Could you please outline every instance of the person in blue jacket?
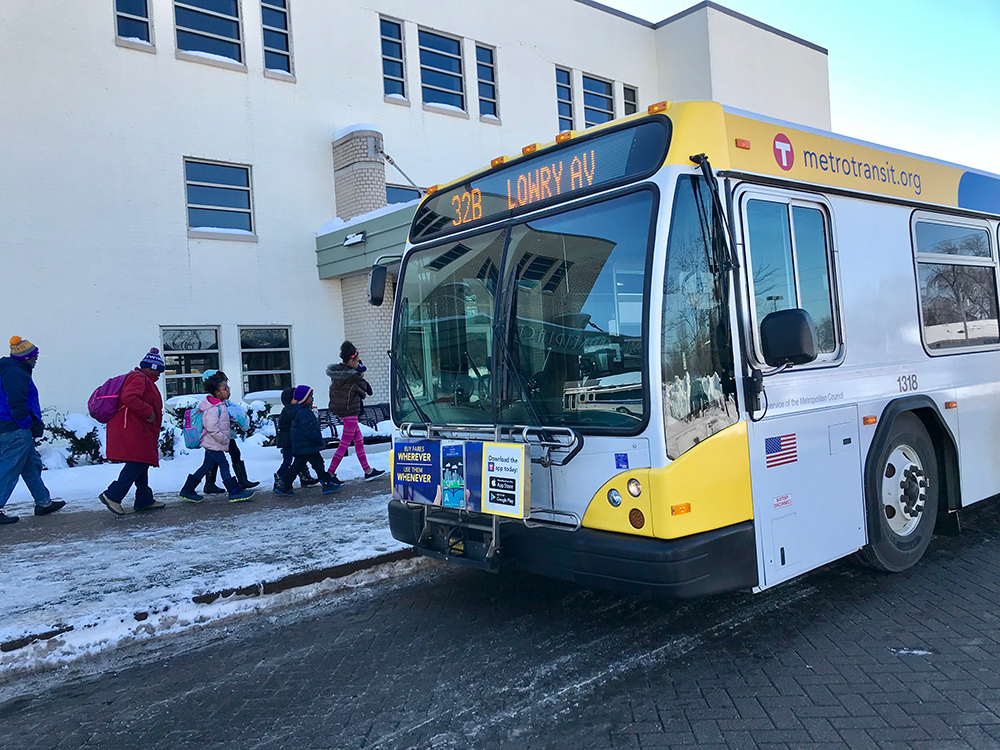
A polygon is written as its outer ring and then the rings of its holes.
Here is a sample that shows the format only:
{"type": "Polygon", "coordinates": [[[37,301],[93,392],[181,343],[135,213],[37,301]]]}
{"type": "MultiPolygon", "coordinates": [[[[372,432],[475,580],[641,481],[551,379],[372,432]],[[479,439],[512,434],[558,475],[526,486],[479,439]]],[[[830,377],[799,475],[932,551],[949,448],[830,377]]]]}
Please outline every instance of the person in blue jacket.
{"type": "MultiPolygon", "coordinates": [[[[0,508],[4,507],[13,492],[19,477],[23,479],[35,501],[35,515],[43,516],[65,507],[65,502],[52,499],[41,477],[43,465],[33,440],[43,435],[43,426],[38,391],[32,380],[32,372],[38,358],[39,350],[30,341],[14,335],[10,340],[11,356],[0,359],[0,508]]],[[[18,517],[4,514],[0,509],[0,524],[11,524],[18,521],[18,517]]]]}
{"type": "Polygon", "coordinates": [[[323,488],[323,495],[340,489],[341,485],[327,472],[320,452],[325,446],[318,420],[313,411],[313,389],[306,385],[299,385],[294,389],[291,403],[281,414],[288,419],[291,450],[294,457],[290,467],[282,473],[275,489],[276,494],[287,496],[293,495],[291,486],[295,476],[309,463],[315,469],[323,488]]]}

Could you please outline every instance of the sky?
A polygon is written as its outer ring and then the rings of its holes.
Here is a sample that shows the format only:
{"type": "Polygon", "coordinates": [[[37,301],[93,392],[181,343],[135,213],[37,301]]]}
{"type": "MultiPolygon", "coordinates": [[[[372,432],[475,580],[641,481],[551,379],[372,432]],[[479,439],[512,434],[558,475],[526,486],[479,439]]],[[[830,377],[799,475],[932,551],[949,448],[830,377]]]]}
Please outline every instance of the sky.
{"type": "MultiPolygon", "coordinates": [[[[1000,0],[715,0],[723,6],[828,49],[833,132],[1000,174],[1000,0]]],[[[696,4],[700,0],[601,0],[604,4],[651,21],[659,21],[696,4]]]]}

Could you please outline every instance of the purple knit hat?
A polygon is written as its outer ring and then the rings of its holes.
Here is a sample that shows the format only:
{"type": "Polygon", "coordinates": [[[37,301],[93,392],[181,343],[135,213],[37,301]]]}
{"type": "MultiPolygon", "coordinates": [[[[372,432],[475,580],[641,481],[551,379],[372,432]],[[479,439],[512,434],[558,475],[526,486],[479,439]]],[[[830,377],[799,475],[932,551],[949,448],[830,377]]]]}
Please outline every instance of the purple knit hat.
{"type": "Polygon", "coordinates": [[[296,404],[304,402],[309,396],[313,392],[312,388],[306,385],[300,385],[295,387],[293,392],[292,403],[296,404]]]}
{"type": "Polygon", "coordinates": [[[158,348],[152,347],[140,363],[139,367],[156,371],[161,373],[165,371],[165,366],[164,361],[160,353],[158,348]]]}

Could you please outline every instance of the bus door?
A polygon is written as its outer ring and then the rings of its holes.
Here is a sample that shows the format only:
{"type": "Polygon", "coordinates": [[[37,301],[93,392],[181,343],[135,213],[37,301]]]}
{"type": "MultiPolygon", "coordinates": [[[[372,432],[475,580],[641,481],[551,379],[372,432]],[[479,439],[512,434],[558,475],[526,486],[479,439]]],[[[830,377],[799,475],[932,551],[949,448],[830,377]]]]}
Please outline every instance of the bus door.
{"type": "Polygon", "coordinates": [[[865,518],[861,474],[861,458],[857,406],[850,406],[812,411],[765,419],[749,429],[751,477],[761,588],[768,587],[857,550],[866,543],[865,518]]]}
{"type": "Polygon", "coordinates": [[[749,358],[753,365],[766,373],[759,330],[767,315],[794,308],[807,311],[815,327],[818,357],[809,364],[765,375],[762,404],[749,428],[752,485],[761,587],[766,587],[843,556],[863,546],[866,533],[857,406],[837,404],[843,393],[837,386],[837,369],[844,356],[836,281],[837,262],[832,232],[832,208],[821,195],[757,186],[745,186],[737,192],[744,258],[749,358]]]}

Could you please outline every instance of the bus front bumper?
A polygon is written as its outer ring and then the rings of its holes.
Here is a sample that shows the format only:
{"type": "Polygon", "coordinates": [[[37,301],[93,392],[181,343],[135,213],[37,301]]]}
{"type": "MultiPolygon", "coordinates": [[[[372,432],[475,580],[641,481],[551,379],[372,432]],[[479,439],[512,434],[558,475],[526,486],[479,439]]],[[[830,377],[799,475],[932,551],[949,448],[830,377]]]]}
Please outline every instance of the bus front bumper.
{"type": "MultiPolygon", "coordinates": [[[[756,587],[758,583],[754,527],[752,520],[719,529],[673,540],[648,538],[582,528],[574,532],[545,528],[528,528],[517,522],[501,523],[500,562],[521,570],[590,586],[666,598],[692,598],[756,587]]],[[[416,545],[422,525],[422,509],[412,508],[394,500],[388,505],[390,529],[397,540],[416,545]]]]}

